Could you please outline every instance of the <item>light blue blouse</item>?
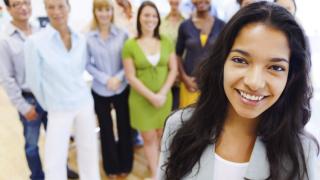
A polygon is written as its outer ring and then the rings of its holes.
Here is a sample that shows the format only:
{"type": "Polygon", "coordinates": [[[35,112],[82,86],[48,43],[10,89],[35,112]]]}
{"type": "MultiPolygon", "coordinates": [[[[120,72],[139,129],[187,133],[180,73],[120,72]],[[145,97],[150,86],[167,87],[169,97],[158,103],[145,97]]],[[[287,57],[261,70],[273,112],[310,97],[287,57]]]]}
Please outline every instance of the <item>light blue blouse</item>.
{"type": "Polygon", "coordinates": [[[119,94],[127,87],[127,82],[125,78],[121,54],[124,43],[128,38],[128,35],[123,31],[116,27],[117,26],[112,25],[109,35],[105,40],[101,38],[98,30],[93,31],[88,33],[87,38],[88,61],[87,70],[93,77],[93,81],[92,86],[93,91],[102,96],[106,96],[107,97],[119,94]],[[112,77],[117,77],[121,82],[119,89],[115,92],[106,87],[107,81],[112,77]]]}
{"type": "Polygon", "coordinates": [[[89,103],[92,103],[92,97],[83,76],[85,69],[87,57],[86,52],[86,42],[84,37],[70,29],[72,46],[70,50],[67,50],[58,32],[52,27],[49,24],[44,30],[30,37],[26,42],[24,50],[26,63],[26,81],[28,86],[34,94],[42,107],[46,110],[50,111],[54,110],[69,110],[80,107],[89,103]]]}

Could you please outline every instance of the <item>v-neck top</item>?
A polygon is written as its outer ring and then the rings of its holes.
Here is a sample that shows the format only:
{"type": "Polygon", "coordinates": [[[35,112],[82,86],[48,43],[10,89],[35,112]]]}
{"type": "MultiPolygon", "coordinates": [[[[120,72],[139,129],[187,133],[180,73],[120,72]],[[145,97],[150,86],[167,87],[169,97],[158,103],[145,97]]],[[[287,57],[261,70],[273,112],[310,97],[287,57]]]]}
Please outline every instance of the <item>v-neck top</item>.
{"type": "Polygon", "coordinates": [[[225,23],[221,20],[215,16],[214,20],[215,19],[211,30],[207,38],[206,42],[204,46],[201,45],[200,33],[201,33],[199,29],[196,27],[191,18],[190,18],[186,20],[180,25],[178,33],[178,37],[176,47],[176,54],[181,57],[184,57],[183,62],[184,69],[187,75],[192,76],[192,74],[195,68],[201,61],[204,56],[211,51],[211,49],[216,39],[223,27],[225,23]]]}
{"type": "Polygon", "coordinates": [[[160,45],[160,60],[155,66],[151,64],[147,58],[147,56],[140,46],[135,38],[129,39],[125,44],[123,48],[122,55],[123,59],[131,58],[133,60],[136,71],[136,76],[150,89],[155,92],[159,91],[166,79],[168,71],[168,64],[169,56],[173,51],[173,47],[171,42],[166,36],[161,36],[160,45]]]}
{"type": "MultiPolygon", "coordinates": [[[[173,53],[173,46],[170,40],[166,36],[161,36],[160,45],[160,58],[158,62],[154,65],[148,60],[146,55],[139,44],[138,44],[136,39],[131,39],[127,40],[123,47],[122,56],[124,61],[128,59],[132,60],[134,64],[135,72],[136,77],[149,89],[155,93],[160,91],[167,79],[169,71],[169,67],[168,66],[170,54],[173,53]]],[[[172,105],[172,95],[170,90],[167,94],[167,98],[165,103],[161,108],[156,108],[142,95],[133,88],[130,88],[129,100],[130,118],[131,123],[132,127],[141,131],[147,131],[155,129],[163,128],[164,122],[167,116],[170,114],[172,105]]]]}
{"type": "Polygon", "coordinates": [[[89,89],[83,77],[87,60],[86,41],[83,35],[74,31],[70,27],[72,45],[71,49],[67,50],[58,31],[49,24],[45,29],[35,34],[28,38],[24,47],[26,67],[26,80],[27,84],[31,89],[41,106],[48,111],[59,111],[61,110],[66,111],[86,105],[93,102],[89,89]]]}
{"type": "Polygon", "coordinates": [[[157,53],[153,55],[152,54],[148,54],[147,56],[147,60],[154,66],[156,66],[160,60],[160,53],[157,53]]]}

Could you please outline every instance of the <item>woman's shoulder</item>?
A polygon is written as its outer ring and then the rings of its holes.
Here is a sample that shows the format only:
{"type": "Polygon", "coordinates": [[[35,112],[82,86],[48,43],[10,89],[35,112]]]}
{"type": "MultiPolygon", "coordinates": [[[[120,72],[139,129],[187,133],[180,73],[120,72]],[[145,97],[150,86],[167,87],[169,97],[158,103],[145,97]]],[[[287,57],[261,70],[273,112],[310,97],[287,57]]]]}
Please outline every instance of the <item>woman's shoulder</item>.
{"type": "Polygon", "coordinates": [[[301,135],[300,136],[301,143],[303,148],[304,148],[304,152],[306,156],[307,159],[308,157],[313,155],[318,154],[319,148],[318,142],[317,141],[315,137],[314,137],[310,134],[306,132],[307,133],[305,133],[301,135]]]}
{"type": "Polygon", "coordinates": [[[184,28],[188,29],[188,28],[192,27],[192,22],[193,24],[192,19],[193,18],[189,18],[184,20],[183,20],[181,24],[180,23],[180,28],[184,28]]]}
{"type": "Polygon", "coordinates": [[[127,39],[129,37],[126,31],[114,24],[112,24],[111,29],[112,32],[115,36],[120,37],[118,36],[122,37],[125,36],[127,39]]]}
{"type": "Polygon", "coordinates": [[[223,25],[225,25],[225,22],[221,19],[220,18],[215,16],[214,18],[217,23],[223,25]]]}
{"type": "Polygon", "coordinates": [[[125,43],[125,47],[131,48],[137,45],[136,43],[136,39],[134,38],[130,38],[126,40],[125,43]]]}
{"type": "Polygon", "coordinates": [[[165,43],[165,44],[169,43],[173,43],[171,39],[166,35],[162,34],[160,34],[161,42],[161,43],[165,43]]]}
{"type": "Polygon", "coordinates": [[[180,128],[183,123],[189,120],[192,114],[193,114],[194,108],[183,108],[185,109],[181,109],[174,112],[170,115],[168,117],[166,121],[165,126],[166,129],[170,129],[171,132],[176,130],[180,128]]]}
{"type": "Polygon", "coordinates": [[[319,166],[319,146],[317,140],[311,135],[307,133],[300,135],[300,137],[301,143],[303,148],[305,159],[307,167],[308,176],[310,180],[317,180],[320,178],[320,174],[318,170],[319,166]]]}

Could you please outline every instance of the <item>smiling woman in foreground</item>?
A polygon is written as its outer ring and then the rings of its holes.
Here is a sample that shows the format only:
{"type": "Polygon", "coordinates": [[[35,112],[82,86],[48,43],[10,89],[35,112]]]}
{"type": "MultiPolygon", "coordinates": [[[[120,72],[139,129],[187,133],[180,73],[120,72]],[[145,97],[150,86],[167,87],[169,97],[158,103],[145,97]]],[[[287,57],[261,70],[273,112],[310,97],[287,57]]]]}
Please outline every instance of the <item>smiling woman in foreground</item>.
{"type": "Polygon", "coordinates": [[[247,6],[240,10],[227,24],[216,41],[210,56],[202,63],[198,70],[198,81],[201,94],[196,105],[179,111],[169,117],[166,124],[162,142],[160,162],[160,168],[158,172],[158,179],[173,180],[185,179],[236,180],[244,179],[301,180],[314,180],[318,179],[316,167],[318,144],[315,139],[303,130],[310,117],[310,99],[313,95],[309,77],[311,63],[310,54],[303,30],[297,23],[292,15],[281,7],[265,2],[259,2],[247,6]]]}

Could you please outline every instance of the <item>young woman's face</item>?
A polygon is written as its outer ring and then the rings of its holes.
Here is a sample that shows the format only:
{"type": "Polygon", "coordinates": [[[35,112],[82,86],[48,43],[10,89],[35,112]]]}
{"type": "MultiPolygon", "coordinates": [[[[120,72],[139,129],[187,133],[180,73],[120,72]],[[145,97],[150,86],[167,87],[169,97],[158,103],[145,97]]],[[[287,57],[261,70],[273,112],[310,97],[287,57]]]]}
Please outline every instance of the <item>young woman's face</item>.
{"type": "Polygon", "coordinates": [[[288,10],[290,13],[294,15],[296,10],[295,7],[293,0],[278,0],[276,3],[288,10]]]}
{"type": "Polygon", "coordinates": [[[141,25],[141,28],[143,31],[154,32],[154,31],[156,28],[159,21],[156,10],[152,7],[150,6],[146,6],[142,9],[139,20],[141,25]]]}
{"type": "Polygon", "coordinates": [[[224,89],[229,102],[229,107],[237,113],[240,117],[250,119],[257,118],[258,116],[269,108],[278,100],[286,85],[289,69],[289,61],[290,51],[286,37],[283,32],[260,23],[254,23],[244,26],[240,31],[226,60],[224,67],[224,89]]]}
{"type": "Polygon", "coordinates": [[[94,12],[95,12],[95,16],[99,25],[107,25],[111,23],[113,14],[113,11],[111,7],[103,7],[101,8],[96,8],[94,12]]]}

